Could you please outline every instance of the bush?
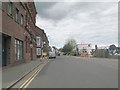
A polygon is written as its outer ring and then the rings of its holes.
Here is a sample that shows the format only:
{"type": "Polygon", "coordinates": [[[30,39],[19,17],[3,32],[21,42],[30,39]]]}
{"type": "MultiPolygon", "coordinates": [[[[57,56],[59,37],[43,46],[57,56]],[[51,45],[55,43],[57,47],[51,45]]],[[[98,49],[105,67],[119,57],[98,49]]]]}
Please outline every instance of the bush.
{"type": "Polygon", "coordinates": [[[95,57],[108,58],[110,57],[109,52],[108,50],[104,49],[98,49],[100,50],[96,50],[94,56],[95,57]]]}

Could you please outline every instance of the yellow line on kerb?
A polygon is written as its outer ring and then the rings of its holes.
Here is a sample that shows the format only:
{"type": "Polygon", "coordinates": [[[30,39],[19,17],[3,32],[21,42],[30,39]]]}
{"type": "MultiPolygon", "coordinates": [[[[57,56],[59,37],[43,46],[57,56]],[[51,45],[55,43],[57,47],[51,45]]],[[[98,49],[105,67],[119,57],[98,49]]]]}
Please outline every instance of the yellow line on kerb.
{"type": "Polygon", "coordinates": [[[37,70],[36,71],[36,72],[32,74],[32,76],[27,79],[20,87],[18,90],[25,90],[28,86],[38,74],[45,65],[44,63],[41,68],[37,70]]]}
{"type": "Polygon", "coordinates": [[[26,84],[22,90],[25,90],[28,86],[38,74],[40,71],[40,69],[33,78],[26,84]]]}
{"type": "Polygon", "coordinates": [[[22,90],[20,89],[23,88],[24,85],[36,74],[38,70],[34,73],[33,74],[33,75],[26,80],[20,87],[18,90],[22,90]]]}

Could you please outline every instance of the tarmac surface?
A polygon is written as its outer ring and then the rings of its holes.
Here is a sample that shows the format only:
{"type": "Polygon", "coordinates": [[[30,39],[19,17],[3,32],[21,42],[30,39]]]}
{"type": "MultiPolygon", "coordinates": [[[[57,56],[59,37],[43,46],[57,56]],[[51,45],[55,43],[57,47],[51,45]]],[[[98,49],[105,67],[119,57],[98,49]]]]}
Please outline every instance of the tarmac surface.
{"type": "Polygon", "coordinates": [[[118,60],[111,59],[107,59],[101,58],[103,59],[95,58],[83,58],[71,56],[59,56],[55,59],[50,59],[50,61],[38,74],[29,85],[27,88],[118,88],[118,60]]]}

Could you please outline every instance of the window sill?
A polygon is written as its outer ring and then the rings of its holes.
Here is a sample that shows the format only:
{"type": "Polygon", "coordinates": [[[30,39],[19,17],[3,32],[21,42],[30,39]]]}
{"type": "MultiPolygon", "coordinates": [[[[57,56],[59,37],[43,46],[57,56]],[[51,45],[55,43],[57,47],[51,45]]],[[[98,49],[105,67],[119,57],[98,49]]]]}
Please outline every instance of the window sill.
{"type": "Polygon", "coordinates": [[[13,16],[9,14],[7,14],[9,17],[13,19],[13,16]]]}

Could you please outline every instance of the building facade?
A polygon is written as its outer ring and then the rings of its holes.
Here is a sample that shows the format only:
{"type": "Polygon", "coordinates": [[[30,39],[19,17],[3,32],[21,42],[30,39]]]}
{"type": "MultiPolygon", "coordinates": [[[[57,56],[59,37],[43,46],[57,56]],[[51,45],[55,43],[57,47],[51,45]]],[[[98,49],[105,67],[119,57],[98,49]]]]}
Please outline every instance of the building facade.
{"type": "Polygon", "coordinates": [[[43,56],[47,56],[48,54],[48,52],[49,42],[45,32],[44,31],[44,30],[36,26],[36,32],[35,30],[36,34],[36,47],[37,45],[36,50],[36,54],[38,58],[43,56]]]}
{"type": "Polygon", "coordinates": [[[21,63],[30,61],[31,60],[35,60],[36,58],[36,52],[35,35],[35,31],[36,15],[36,9],[34,3],[35,2],[2,2],[2,66],[6,66],[13,65],[21,63]]]}
{"type": "Polygon", "coordinates": [[[77,52],[81,55],[79,56],[86,57],[91,55],[91,44],[77,44],[77,52]]]}

